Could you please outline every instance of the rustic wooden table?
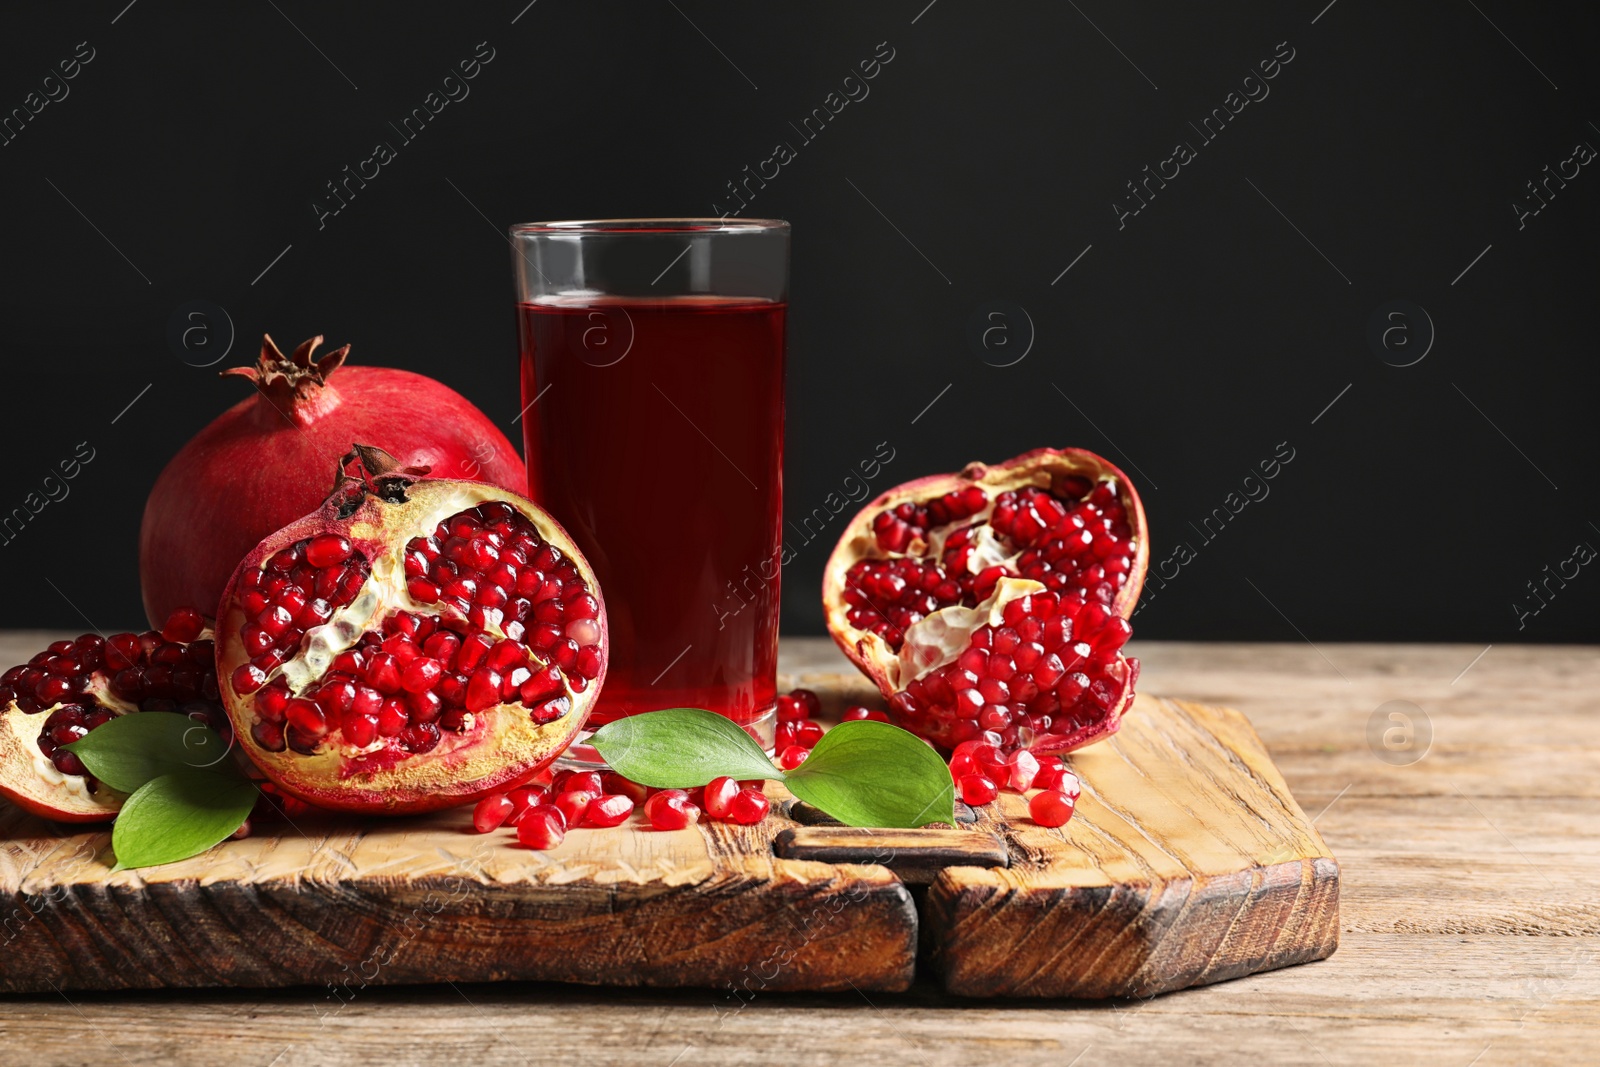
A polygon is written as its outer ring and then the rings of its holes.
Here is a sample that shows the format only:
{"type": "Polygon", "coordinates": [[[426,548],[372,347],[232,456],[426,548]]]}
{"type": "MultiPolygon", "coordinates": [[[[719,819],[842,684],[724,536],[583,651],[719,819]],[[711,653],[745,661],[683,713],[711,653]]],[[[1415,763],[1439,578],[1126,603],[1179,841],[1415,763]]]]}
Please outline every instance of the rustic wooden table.
{"type": "MultiPolygon", "coordinates": [[[[1294,791],[1343,865],[1341,947],[1326,961],[1149,999],[1112,1002],[958,1001],[924,984],[903,995],[769,995],[741,1005],[713,992],[616,990],[521,984],[367,989],[337,1013],[321,989],[54,996],[0,999],[0,1065],[89,1063],[281,1066],[318,1063],[655,1064],[839,1063],[1120,1065],[1198,1063],[1491,1065],[1596,1062],[1600,1038],[1600,651],[1593,647],[1144,644],[1142,690],[1239,708],[1251,718],[1294,791]]],[[[790,639],[783,646],[786,682],[841,668],[842,659],[824,639],[790,639]]],[[[0,637],[0,662],[11,663],[58,635],[12,633],[0,637]]]]}

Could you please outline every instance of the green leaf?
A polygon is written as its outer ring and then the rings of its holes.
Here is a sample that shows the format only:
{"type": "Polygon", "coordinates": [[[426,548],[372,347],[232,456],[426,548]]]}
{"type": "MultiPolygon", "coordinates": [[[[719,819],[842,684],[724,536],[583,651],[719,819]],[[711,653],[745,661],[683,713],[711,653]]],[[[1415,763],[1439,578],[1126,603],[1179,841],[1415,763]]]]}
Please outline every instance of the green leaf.
{"type": "Polygon", "coordinates": [[[615,771],[632,780],[651,787],[686,788],[703,785],[722,775],[741,780],[785,778],[750,735],[729,719],[702,709],[675,708],[621,718],[598,729],[588,741],[615,771]]]}
{"type": "Polygon", "coordinates": [[[226,747],[214,730],[181,714],[152,712],[123,715],[103,724],[79,740],[63,746],[78,755],[90,773],[118,792],[132,793],[156,777],[175,772],[211,769],[222,774],[237,776],[226,747]]]}
{"type": "Polygon", "coordinates": [[[125,801],[113,827],[112,843],[119,868],[145,867],[179,861],[203,852],[231,836],[250,814],[258,795],[257,787],[246,778],[190,769],[160,775],[143,784],[125,801]]]}
{"type": "Polygon", "coordinates": [[[954,787],[948,767],[936,752],[917,736],[890,724],[869,720],[840,723],[823,736],[804,763],[786,775],[785,784],[794,795],[848,825],[860,827],[911,828],[935,822],[954,824],[954,787]]]}

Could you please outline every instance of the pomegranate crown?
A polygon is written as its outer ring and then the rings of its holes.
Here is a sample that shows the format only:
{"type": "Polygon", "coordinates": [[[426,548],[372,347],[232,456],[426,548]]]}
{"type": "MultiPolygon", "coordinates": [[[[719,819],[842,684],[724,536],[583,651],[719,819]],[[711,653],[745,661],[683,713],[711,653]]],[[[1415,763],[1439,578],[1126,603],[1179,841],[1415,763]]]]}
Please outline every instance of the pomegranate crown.
{"type": "Polygon", "coordinates": [[[317,361],[313,359],[314,352],[324,341],[323,335],[318,335],[300,344],[287,358],[268,335],[264,334],[262,347],[256,365],[230,368],[220,371],[220,376],[238,376],[250,380],[259,391],[277,403],[287,404],[310,398],[326,385],[328,377],[343,365],[350,349],[348,344],[327,353],[317,361]]]}
{"type": "Polygon", "coordinates": [[[332,491],[324,504],[340,519],[348,519],[370,495],[393,505],[406,502],[408,489],[411,483],[426,476],[431,468],[427,466],[403,466],[390,454],[378,447],[356,443],[339,461],[332,491]]]}

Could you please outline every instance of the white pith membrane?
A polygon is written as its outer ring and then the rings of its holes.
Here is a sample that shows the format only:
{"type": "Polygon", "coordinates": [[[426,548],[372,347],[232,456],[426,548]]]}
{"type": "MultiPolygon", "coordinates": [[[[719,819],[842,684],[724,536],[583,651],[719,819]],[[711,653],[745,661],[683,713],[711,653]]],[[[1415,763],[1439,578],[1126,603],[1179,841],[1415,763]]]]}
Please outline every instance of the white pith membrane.
{"type": "MultiPolygon", "coordinates": [[[[408,591],[405,558],[408,544],[415,538],[428,538],[442,522],[487,502],[507,502],[530,526],[537,538],[577,564],[583,559],[571,542],[525,511],[526,501],[482,483],[421,481],[411,484],[404,504],[365,501],[344,533],[371,570],[356,595],[324,624],[307,629],[292,657],[270,672],[258,690],[243,696],[234,689],[229,670],[250,660],[240,643],[241,623],[248,621],[237,603],[230,603],[228,625],[220,625],[224,668],[218,682],[232,695],[231,705],[247,705],[250,717],[238,734],[248,740],[250,755],[283,785],[317,802],[308,792],[337,781],[371,788],[371,802],[411,802],[416,794],[444,791],[454,794],[472,792],[476,783],[502,780],[510,769],[553,758],[600,687],[597,680],[583,693],[574,692],[567,671],[561,670],[560,698],[570,702],[569,712],[543,725],[530,720],[528,708],[512,699],[463,715],[460,729],[439,729],[439,743],[419,754],[404,749],[399,737],[376,736],[370,745],[350,744],[337,716],[328,715],[328,732],[311,751],[263,748],[250,729],[265,719],[255,705],[262,691],[281,679],[292,697],[308,698],[330,672],[338,655],[357,647],[366,633],[384,634],[383,621],[402,612],[420,617],[447,618],[444,602],[418,602],[408,591]],[[378,508],[382,524],[368,521],[367,508],[378,508]],[[402,523],[395,520],[396,509],[410,509],[402,523]]],[[[515,641],[527,651],[527,669],[537,671],[554,663],[524,638],[515,641]]],[[[564,632],[587,622],[592,643],[604,652],[601,618],[571,621],[564,632]]],[[[502,624],[471,625],[497,642],[507,638],[502,624]]],[[[579,567],[585,589],[598,599],[593,580],[579,567]]],[[[303,533],[300,541],[324,531],[320,528],[303,533]]],[[[460,627],[440,626],[464,637],[460,627]]],[[[258,566],[266,570],[270,554],[258,566]]]]}

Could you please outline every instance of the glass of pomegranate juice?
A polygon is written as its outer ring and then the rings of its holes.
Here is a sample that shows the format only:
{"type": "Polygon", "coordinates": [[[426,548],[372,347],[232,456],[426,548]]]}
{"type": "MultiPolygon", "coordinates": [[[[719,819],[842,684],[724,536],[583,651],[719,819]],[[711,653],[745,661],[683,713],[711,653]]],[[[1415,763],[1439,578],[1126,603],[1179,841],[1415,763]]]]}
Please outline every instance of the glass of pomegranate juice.
{"type": "MultiPolygon", "coordinates": [[[[519,306],[523,421],[531,495],[566,527],[597,572],[609,619],[611,661],[591,725],[662,708],[701,707],[731,718],[770,750],[774,739],[782,518],[782,458],[789,225],[772,220],[656,219],[530,223],[511,228],[519,306]]],[[[583,734],[567,755],[576,761],[600,762],[583,734]]],[[[560,635],[548,635],[559,657],[560,635]]]]}

